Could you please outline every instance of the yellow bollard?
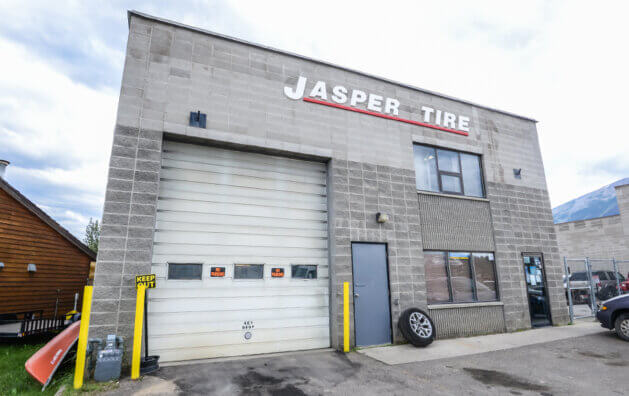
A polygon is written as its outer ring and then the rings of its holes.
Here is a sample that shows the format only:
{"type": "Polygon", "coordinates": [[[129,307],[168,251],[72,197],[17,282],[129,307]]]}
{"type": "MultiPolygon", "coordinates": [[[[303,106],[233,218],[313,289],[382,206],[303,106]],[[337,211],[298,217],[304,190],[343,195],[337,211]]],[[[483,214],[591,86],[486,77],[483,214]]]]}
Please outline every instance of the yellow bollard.
{"type": "Polygon", "coordinates": [[[146,286],[142,283],[137,286],[136,309],[135,322],[134,329],[133,350],[132,358],[131,379],[138,379],[140,375],[140,363],[142,343],[143,316],[144,314],[144,302],[146,291],[146,286]]]}
{"type": "Polygon", "coordinates": [[[74,389],[80,389],[83,385],[85,365],[88,336],[92,297],[93,293],[93,286],[85,286],[84,290],[82,308],[78,343],[77,348],[77,353],[75,370],[74,385],[74,389]]]}
{"type": "Polygon", "coordinates": [[[344,331],[344,352],[350,352],[350,343],[349,332],[350,328],[349,307],[349,282],[344,282],[343,297],[343,309],[344,331]]]}

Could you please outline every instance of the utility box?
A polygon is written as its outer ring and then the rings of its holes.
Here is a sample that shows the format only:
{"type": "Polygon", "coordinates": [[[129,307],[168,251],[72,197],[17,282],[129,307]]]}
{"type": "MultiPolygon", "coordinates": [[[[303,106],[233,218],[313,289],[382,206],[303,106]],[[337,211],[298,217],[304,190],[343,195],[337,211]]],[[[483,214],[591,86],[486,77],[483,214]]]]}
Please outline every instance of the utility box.
{"type": "Polygon", "coordinates": [[[100,382],[104,382],[120,378],[124,347],[123,338],[112,334],[107,336],[106,342],[103,349],[101,342],[99,349],[95,350],[97,355],[94,373],[94,380],[100,382]]]}

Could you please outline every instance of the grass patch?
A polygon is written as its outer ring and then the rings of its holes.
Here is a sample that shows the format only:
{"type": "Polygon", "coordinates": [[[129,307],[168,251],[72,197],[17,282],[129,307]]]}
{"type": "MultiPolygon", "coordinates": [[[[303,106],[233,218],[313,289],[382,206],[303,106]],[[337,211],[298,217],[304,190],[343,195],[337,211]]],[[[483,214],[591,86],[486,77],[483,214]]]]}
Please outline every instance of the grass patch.
{"type": "Polygon", "coordinates": [[[63,363],[54,375],[52,380],[44,392],[41,391],[42,385],[33,378],[26,372],[24,364],[36,351],[46,344],[47,340],[38,339],[28,342],[23,342],[10,344],[6,343],[0,343],[0,395],[6,396],[15,395],[28,395],[52,396],[58,391],[60,387],[65,386],[63,395],[75,395],[80,394],[93,393],[117,387],[117,382],[98,383],[91,381],[85,381],[83,388],[78,391],[73,390],[74,367],[74,360],[63,363]]]}

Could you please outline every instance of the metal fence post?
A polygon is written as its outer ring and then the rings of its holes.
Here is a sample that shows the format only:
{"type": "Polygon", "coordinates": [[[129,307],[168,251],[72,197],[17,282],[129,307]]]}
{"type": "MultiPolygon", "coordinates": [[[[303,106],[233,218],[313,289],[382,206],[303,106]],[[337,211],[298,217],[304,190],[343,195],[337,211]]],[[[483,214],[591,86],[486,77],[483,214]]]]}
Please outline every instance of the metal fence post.
{"type": "Polygon", "coordinates": [[[623,293],[622,292],[620,285],[620,280],[618,274],[619,274],[618,269],[617,262],[615,258],[615,256],[612,260],[613,266],[614,275],[616,280],[617,292],[618,290],[619,295],[623,293]]]}
{"type": "Polygon", "coordinates": [[[588,276],[590,292],[590,303],[592,314],[596,313],[595,312],[596,302],[596,298],[594,292],[593,278],[591,264],[589,257],[586,257],[585,259],[587,275],[588,276]]]}
{"type": "Polygon", "coordinates": [[[566,289],[569,306],[570,324],[573,324],[574,318],[574,313],[572,297],[570,282],[570,274],[568,269],[568,265],[566,256],[564,256],[564,271],[566,275],[566,289]]]}

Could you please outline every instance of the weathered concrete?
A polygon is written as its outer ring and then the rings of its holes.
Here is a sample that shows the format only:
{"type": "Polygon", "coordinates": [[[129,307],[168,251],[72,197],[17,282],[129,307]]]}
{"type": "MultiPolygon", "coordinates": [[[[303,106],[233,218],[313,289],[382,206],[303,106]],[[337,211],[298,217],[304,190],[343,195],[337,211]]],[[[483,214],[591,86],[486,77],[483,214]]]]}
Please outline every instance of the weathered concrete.
{"type": "Polygon", "coordinates": [[[367,348],[357,351],[360,353],[390,365],[394,365],[415,362],[419,362],[504,350],[588,335],[600,333],[601,329],[600,324],[591,320],[579,322],[572,326],[550,327],[530,330],[508,334],[497,334],[473,337],[443,340],[438,341],[425,348],[416,348],[409,344],[381,347],[367,348]]]}
{"type": "Polygon", "coordinates": [[[628,344],[610,332],[600,329],[596,334],[499,351],[390,366],[358,353],[318,352],[285,354],[281,356],[233,360],[202,364],[167,367],[141,381],[122,380],[118,389],[111,391],[107,395],[131,395],[146,394],[145,389],[151,389],[151,394],[222,395],[419,395],[574,395],[589,394],[604,395],[625,394],[629,360],[625,353],[628,344]]]}

